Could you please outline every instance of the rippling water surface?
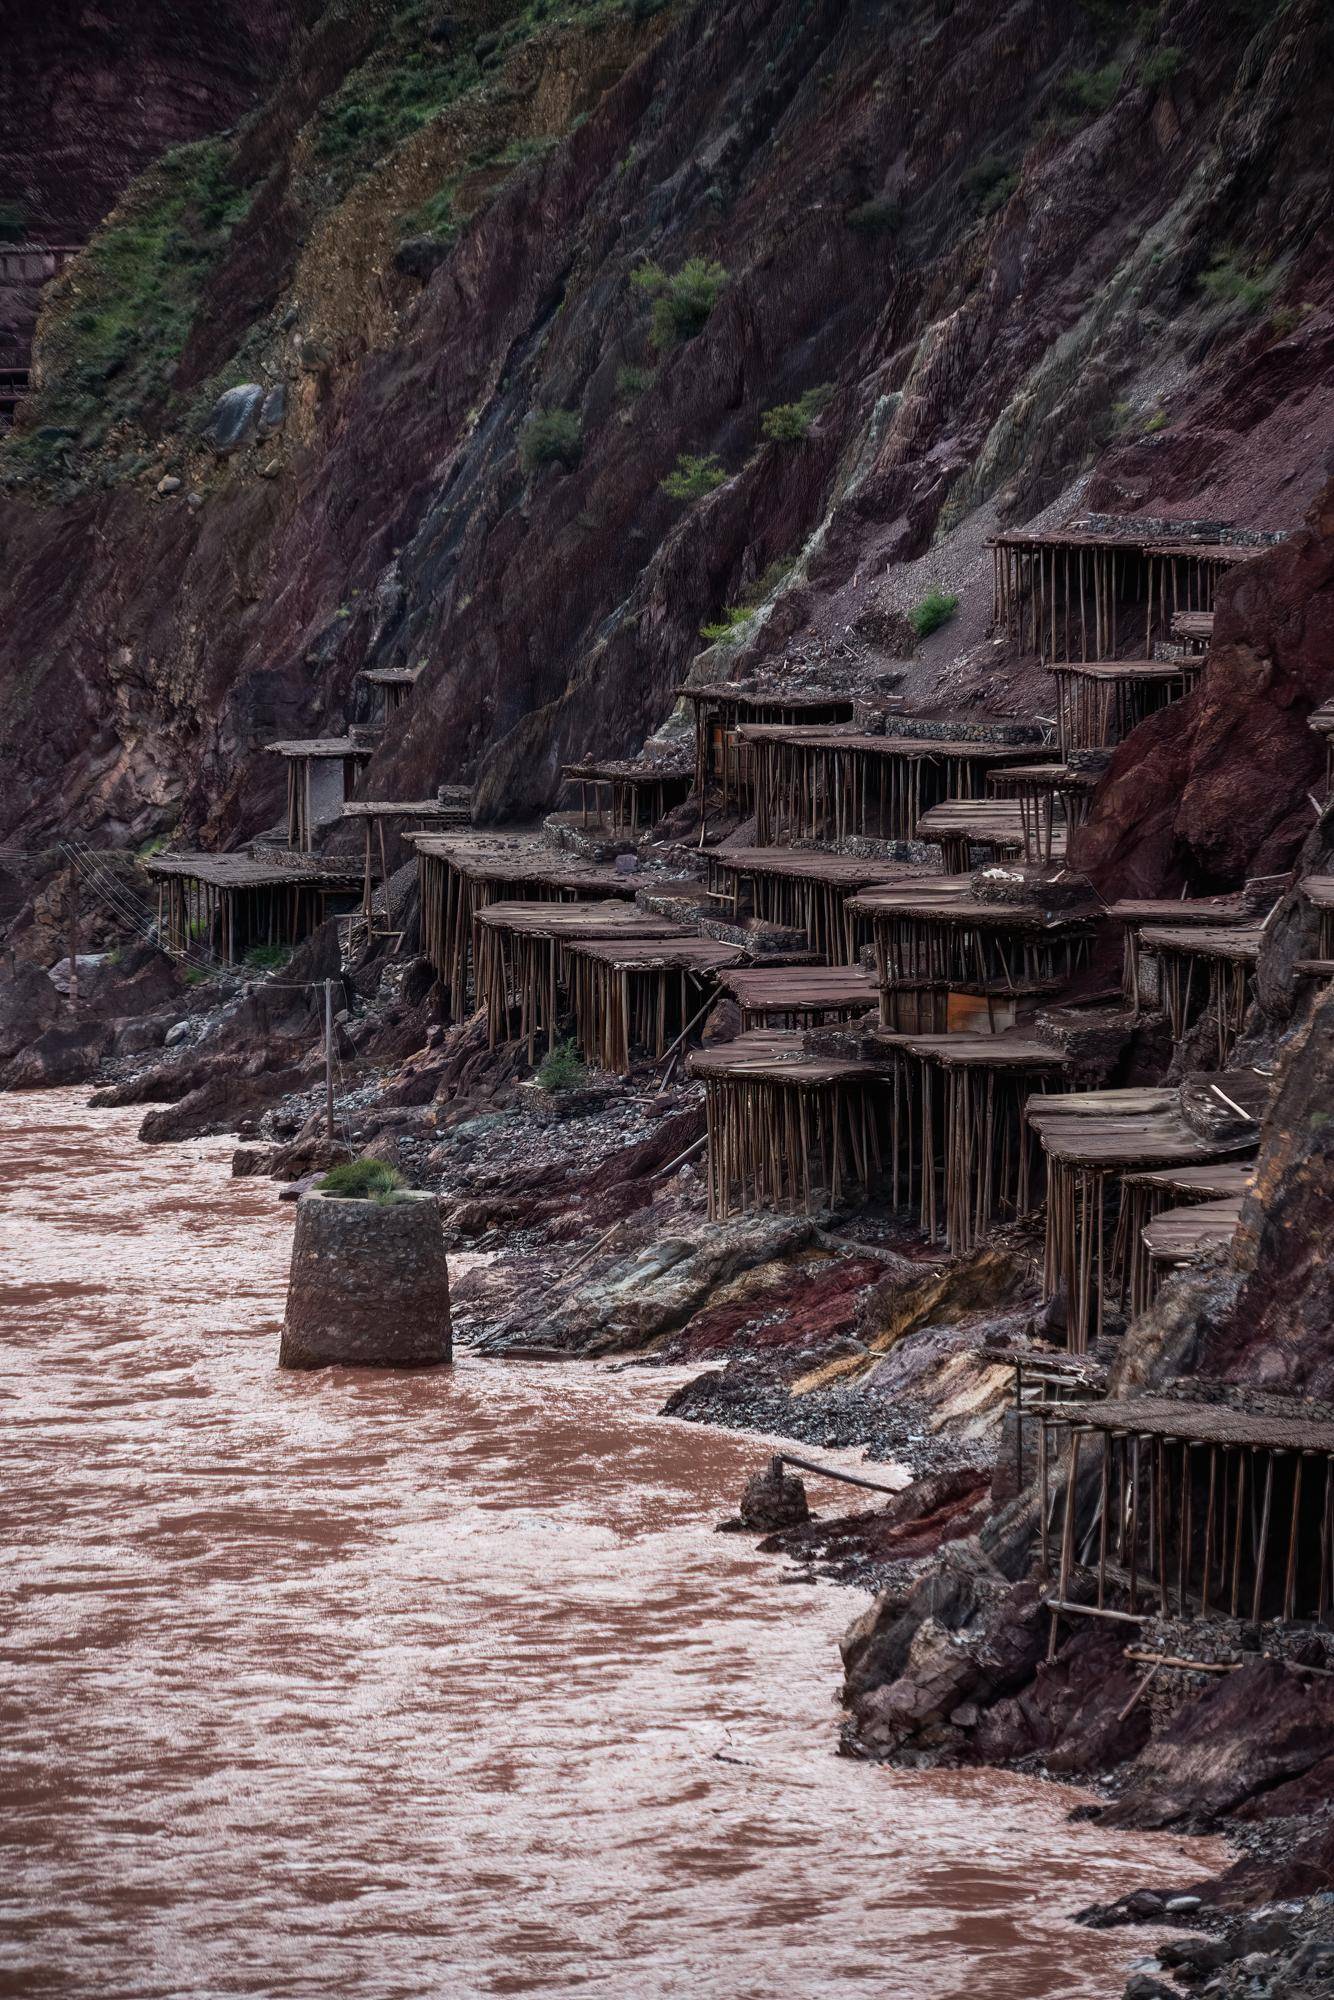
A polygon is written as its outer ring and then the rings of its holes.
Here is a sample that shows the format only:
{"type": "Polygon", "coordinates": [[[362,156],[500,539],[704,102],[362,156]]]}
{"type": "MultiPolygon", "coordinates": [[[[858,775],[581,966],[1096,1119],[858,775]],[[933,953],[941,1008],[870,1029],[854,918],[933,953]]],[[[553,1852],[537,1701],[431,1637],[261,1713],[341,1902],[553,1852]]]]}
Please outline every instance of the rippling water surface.
{"type": "Polygon", "coordinates": [[[1071,1928],[1067,1912],[1149,1878],[1181,1878],[1185,1845],[1067,1826],[1068,1793],[995,1774],[905,1776],[836,1758],[837,1635],[866,1599],[836,1587],[784,1588],[784,1566],[711,1529],[762,1455],[758,1440],[657,1419],[663,1379],[587,1367],[461,1360],[452,1372],[279,1374],[275,1364],[292,1217],[269,1183],[231,1182],[226,1141],[162,1150],[136,1145],[137,1112],[92,1112],[67,1093],[0,1099],[0,1302],[4,1310],[3,1629],[0,1633],[0,1992],[28,1996],[369,1996],[554,1995],[809,2000],[831,1995],[986,2000],[1118,1994],[1137,1940],[1071,1928]]]}

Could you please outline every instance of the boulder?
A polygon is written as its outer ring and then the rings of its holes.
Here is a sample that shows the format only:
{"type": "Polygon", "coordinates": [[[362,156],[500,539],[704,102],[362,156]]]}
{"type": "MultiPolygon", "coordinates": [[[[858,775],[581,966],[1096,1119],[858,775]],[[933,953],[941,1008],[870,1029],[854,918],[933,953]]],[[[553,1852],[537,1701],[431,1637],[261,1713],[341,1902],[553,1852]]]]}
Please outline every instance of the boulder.
{"type": "Polygon", "coordinates": [[[257,433],[259,437],[266,438],[280,432],[285,423],[287,408],[287,394],[285,384],[279,383],[273,386],[264,397],[257,420],[257,433]]]}
{"type": "Polygon", "coordinates": [[[49,1028],[14,1059],[0,1081],[5,1088],[17,1090],[55,1087],[86,1082],[95,1077],[102,1060],[109,1050],[112,1037],[110,1028],[103,1022],[89,1021],[49,1028]]]}
{"type": "Polygon", "coordinates": [[[452,1355],[447,1263],[438,1205],[430,1194],[399,1194],[388,1200],[341,1199],[310,1192],[299,1202],[279,1365],[288,1368],[314,1368],[332,1365],[420,1367],[450,1362],[452,1355]]]}
{"type": "Polygon", "coordinates": [[[425,283],[450,254],[451,244],[430,235],[418,235],[406,239],[398,246],[393,259],[395,269],[402,275],[425,283]]]}
{"type": "Polygon", "coordinates": [[[266,399],[264,390],[260,384],[246,383],[228,390],[219,397],[202,432],[203,441],[219,456],[227,456],[244,447],[258,435],[261,413],[266,399]]]}
{"type": "Polygon", "coordinates": [[[26,960],[16,960],[12,966],[0,972],[0,1061],[7,1061],[56,1022],[64,1010],[60,994],[47,973],[26,960]]]}

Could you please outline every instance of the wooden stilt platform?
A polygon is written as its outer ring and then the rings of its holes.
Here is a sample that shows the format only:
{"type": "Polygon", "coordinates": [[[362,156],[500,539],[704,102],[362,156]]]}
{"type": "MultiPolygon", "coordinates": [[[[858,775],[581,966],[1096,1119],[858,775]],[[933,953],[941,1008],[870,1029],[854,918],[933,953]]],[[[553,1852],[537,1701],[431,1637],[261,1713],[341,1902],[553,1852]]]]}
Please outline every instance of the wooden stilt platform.
{"type": "Polygon", "coordinates": [[[710,775],[721,787],[723,811],[742,803],[749,789],[737,738],[738,724],[751,723],[815,726],[851,723],[856,709],[855,697],[843,691],[814,687],[715,683],[677,688],[677,695],[693,709],[695,738],[694,792],[702,799],[710,775]]]}
{"type": "Polygon", "coordinates": [[[1087,821],[1102,773],[1062,763],[1009,766],[988,773],[988,791],[998,799],[1014,799],[1019,805],[1025,860],[1039,865],[1051,863],[1059,848],[1064,853],[1070,834],[1087,821]]]}
{"type": "Polygon", "coordinates": [[[869,1063],[812,1056],[805,1049],[802,1036],[757,1030],[719,1048],[698,1049],[689,1059],[689,1072],[705,1083],[708,1124],[709,1206],[713,1219],[761,1209],[804,1212],[840,1202],[847,1195],[864,1198],[879,1177],[890,1130],[892,1077],[869,1063]]]}
{"type": "Polygon", "coordinates": [[[1204,1165],[1254,1154],[1267,1084],[1250,1072],[1203,1080],[1202,1088],[1218,1098],[1224,1117],[1216,1133],[1204,1132],[1186,1118],[1180,1088],[1108,1090],[1031,1097],[1025,1112],[1046,1153],[1048,1189],[1043,1291],[1049,1299],[1063,1292],[1067,1307],[1068,1343],[1073,1352],[1083,1352],[1103,1330],[1106,1297],[1116,1268],[1115,1245],[1120,1177],[1128,1171],[1204,1165]],[[1247,1117],[1229,1121],[1228,1104],[1239,1105],[1247,1117]]]}
{"type": "Polygon", "coordinates": [[[1062,753],[1116,746],[1153,713],[1186,697],[1206,664],[1202,658],[1185,658],[1172,661],[1148,660],[1053,661],[1050,670],[1055,681],[1059,739],[1062,753]]]}
{"type": "Polygon", "coordinates": [[[918,823],[917,838],[940,845],[945,868],[950,873],[967,872],[979,854],[982,862],[1017,857],[1036,863],[1062,862],[1065,858],[1066,834],[1064,823],[1053,821],[1037,839],[1022,798],[953,799],[929,809],[918,823]]]}
{"type": "Polygon", "coordinates": [[[1243,1196],[1234,1195],[1164,1210],[1143,1229],[1145,1306],[1151,1305],[1164,1278],[1204,1252],[1232,1243],[1241,1215],[1243,1196]]]}
{"type": "Polygon", "coordinates": [[[774,726],[744,725],[736,732],[750,772],[758,841],[763,845],[799,839],[844,840],[852,836],[904,841],[912,839],[924,813],[947,800],[985,798],[987,774],[998,766],[1033,762],[1034,744],[828,731],[797,731],[774,726]]]}
{"type": "Polygon", "coordinates": [[[831,853],[819,849],[776,846],[711,850],[707,855],[709,895],[720,904],[720,913],[739,923],[747,912],[765,923],[805,933],[809,949],[831,964],[853,964],[862,939],[846,908],[850,897],[871,886],[920,878],[925,871],[906,864],[831,853]]]}
{"type": "Polygon", "coordinates": [[[1170,635],[1173,641],[1181,645],[1186,652],[1193,655],[1206,654],[1211,647],[1215,613],[1211,611],[1176,612],[1170,620],[1170,635]]]}
{"type": "Polygon", "coordinates": [[[294,853],[288,860],[257,860],[248,854],[160,853],[147,860],[144,868],[158,889],[157,930],[164,949],[179,956],[196,949],[233,965],[256,947],[295,946],[312,933],[327,916],[352,909],[362,874],[358,864],[294,853]]]}
{"type": "Polygon", "coordinates": [[[1324,960],[1334,959],[1334,874],[1309,874],[1301,882],[1302,897],[1319,913],[1320,928],[1319,943],[1319,957],[1324,960]]]}
{"type": "Polygon", "coordinates": [[[423,670],[420,666],[371,668],[359,670],[357,678],[371,688],[377,705],[379,721],[385,722],[410,699],[418,679],[423,670]]]}
{"type": "Polygon", "coordinates": [[[697,1038],[718,988],[747,957],[742,949],[705,938],[684,936],[655,939],[570,939],[563,947],[564,975],[568,984],[575,1040],[585,1059],[614,1074],[627,1074],[635,1056],[658,1062],[675,1046],[697,1038]]]}
{"type": "Polygon", "coordinates": [[[372,922],[373,866],[373,844],[378,846],[379,880],[387,879],[389,872],[386,845],[386,823],[396,820],[416,821],[415,831],[465,827],[471,824],[471,794],[464,788],[442,788],[434,798],[414,801],[345,801],[340,817],[362,824],[364,835],[363,862],[363,913],[368,924],[372,922]]]}
{"type": "Polygon", "coordinates": [[[901,994],[931,989],[1014,999],[1059,990],[1087,960],[1096,925],[1086,908],[1050,911],[1035,901],[991,901],[978,898],[971,875],[924,877],[914,882],[867,889],[852,899],[849,908],[871,927],[885,1027],[903,1026],[901,994]]]}
{"type": "Polygon", "coordinates": [[[287,772],[287,820],[289,845],[296,851],[312,852],[318,828],[337,818],[375,750],[375,730],[351,729],[341,737],[281,740],[265,745],[266,751],[284,758],[287,772]]]}
{"type": "Polygon", "coordinates": [[[683,803],[692,790],[692,775],[689,768],[639,761],[573,763],[562,768],[562,785],[578,786],[582,826],[606,825],[612,833],[635,835],[656,825],[673,808],[683,803]]]}
{"type": "Polygon", "coordinates": [[[1165,1616],[1328,1621],[1334,1590],[1334,1423],[1256,1413],[1232,1403],[1143,1398],[1038,1405],[1034,1413],[1042,1429],[1040,1464],[1041,1574],[1050,1585],[1054,1648],[1058,1616],[1165,1616]],[[1052,1468],[1057,1468],[1058,1531],[1050,1538],[1052,1468]],[[1071,1590],[1081,1570],[1087,1587],[1071,1590]]]}
{"type": "Polygon", "coordinates": [[[1111,904],[1107,912],[1109,920],[1123,929],[1123,993],[1127,1006],[1138,1013],[1146,995],[1141,949],[1141,934],[1146,926],[1162,926],[1178,932],[1185,928],[1207,930],[1253,924],[1254,917],[1240,897],[1232,895],[1191,899],[1153,898],[1125,898],[1111,904]]]}
{"type": "Polygon", "coordinates": [[[516,901],[585,902],[596,899],[633,900],[639,880],[612,867],[579,863],[549,847],[538,835],[509,836],[481,832],[464,836],[410,835],[417,852],[421,909],[422,948],[448,990],[451,1015],[456,1022],[466,1017],[473,996],[476,923],[481,910],[495,903],[516,901]]]}
{"type": "Polygon", "coordinates": [[[1239,1203],[1253,1182],[1254,1169],[1249,1163],[1219,1162],[1206,1165],[1134,1171],[1123,1174],[1120,1180],[1120,1204],[1112,1259],[1118,1299],[1136,1317],[1149,1306],[1152,1290],[1144,1237],[1145,1227],[1164,1211],[1190,1204],[1234,1200],[1239,1203]]]}
{"type": "Polygon", "coordinates": [[[577,942],[643,943],[648,940],[680,939],[687,935],[679,924],[650,916],[634,906],[607,900],[599,902],[499,901],[477,912],[477,992],[486,1008],[490,1045],[512,1039],[525,1042],[529,1060],[534,1061],[539,1044],[550,1050],[555,1044],[568,996],[568,947],[577,942]],[[517,1023],[511,1035],[511,1010],[517,1010],[517,1023]]]}
{"type": "Polygon", "coordinates": [[[870,971],[859,966],[751,966],[723,971],[720,986],[737,1001],[745,1031],[763,1027],[790,1031],[820,1023],[856,1019],[876,1007],[877,987],[870,971]]]}
{"type": "Polygon", "coordinates": [[[1263,925],[1238,925],[1215,927],[1188,927],[1144,926],[1139,932],[1139,949],[1156,957],[1161,967],[1163,1006],[1169,1020],[1174,1040],[1179,1042],[1202,1015],[1211,1013],[1215,1023],[1218,1067],[1225,1066],[1243,1027],[1264,934],[1263,925]]]}

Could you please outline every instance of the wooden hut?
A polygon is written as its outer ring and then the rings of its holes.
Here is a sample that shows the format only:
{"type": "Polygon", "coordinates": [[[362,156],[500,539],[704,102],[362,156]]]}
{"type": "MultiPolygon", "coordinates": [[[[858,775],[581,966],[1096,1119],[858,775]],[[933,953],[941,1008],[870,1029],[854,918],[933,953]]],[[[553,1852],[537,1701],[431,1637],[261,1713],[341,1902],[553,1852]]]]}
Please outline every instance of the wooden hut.
{"type": "Polygon", "coordinates": [[[1080,1353],[1102,1332],[1108,1284],[1115,1272],[1115,1236],[1120,1178],[1126,1171],[1208,1164],[1253,1153],[1258,1142],[1262,1081],[1250,1073],[1240,1078],[1229,1075],[1208,1082],[1223,1107],[1240,1105],[1243,1115],[1208,1132],[1186,1118],[1179,1088],[1093,1090],[1032,1097],[1025,1112],[1043,1147],[1047,1165],[1047,1213],[1044,1261],[1044,1294],[1049,1298],[1065,1294],[1069,1348],[1080,1353]]]}
{"type": "Polygon", "coordinates": [[[1218,1067],[1224,1067],[1243,1026],[1264,934],[1264,925],[1235,925],[1214,927],[1144,926],[1139,933],[1139,949],[1153,955],[1160,963],[1162,1003],[1175,1041],[1180,1042],[1194,1023],[1209,1011],[1215,1022],[1218,1067]]]}
{"type": "Polygon", "coordinates": [[[997,799],[1012,799],[1018,803],[1023,839],[1024,860],[1037,865],[1049,864],[1058,852],[1067,851],[1069,834],[1088,820],[1094,793],[1103,774],[1100,770],[1082,768],[1066,763],[1003,766],[988,773],[988,790],[997,799]]]}
{"type": "Polygon", "coordinates": [[[951,1009],[950,996],[986,1004],[991,1027],[1010,1025],[1015,1001],[1059,990],[1087,960],[1095,927],[1086,907],[1050,911],[1036,900],[992,901],[977,897],[970,875],[923,877],[913,882],[870,888],[851,900],[850,909],[870,924],[885,1028],[923,1032],[974,1024],[977,1006],[951,1009]]]}
{"type": "Polygon", "coordinates": [[[375,749],[374,741],[364,734],[350,732],[342,737],[286,740],[269,743],[267,750],[284,758],[287,772],[287,826],[289,846],[297,852],[311,852],[317,831],[340,817],[343,807],[375,749]]]}
{"type": "Polygon", "coordinates": [[[417,830],[468,827],[471,823],[471,795],[466,789],[441,787],[435,798],[412,801],[345,801],[341,817],[363,825],[363,914],[369,924],[372,916],[373,866],[373,844],[378,845],[381,881],[387,879],[389,872],[386,847],[385,825],[389,820],[413,820],[417,830]]]}
{"type": "Polygon", "coordinates": [[[576,763],[562,767],[562,783],[579,787],[581,822],[586,829],[595,821],[616,833],[636,834],[655,825],[690,795],[692,780],[690,770],[659,762],[609,761],[576,763]]]}
{"type": "Polygon", "coordinates": [[[848,899],[863,889],[923,874],[907,864],[830,853],[820,850],[778,846],[711,850],[707,854],[709,894],[735,923],[740,923],[748,903],[749,913],[764,923],[804,933],[809,950],[832,965],[854,962],[861,940],[847,910],[848,899]]]}
{"type": "Polygon", "coordinates": [[[838,1203],[847,1195],[866,1198],[881,1173],[892,1105],[891,1075],[867,1062],[808,1054],[801,1036],[757,1030],[723,1046],[693,1052],[688,1071],[705,1083],[708,1127],[709,1213],[714,1220],[752,1210],[809,1211],[838,1203]]]}
{"type": "Polygon", "coordinates": [[[1191,691],[1205,664],[1201,657],[1175,660],[1053,661],[1049,667],[1055,682],[1059,740],[1063,756],[1081,750],[1114,747],[1152,714],[1180,700],[1191,691]]]}
{"type": "Polygon", "coordinates": [[[477,996],[486,1007],[490,1045],[512,1039],[525,1042],[529,1060],[534,1061],[539,1044],[554,1048],[568,1001],[567,948],[576,941],[644,942],[684,936],[681,925],[651,916],[632,905],[609,899],[597,902],[496,901],[477,912],[477,996]]]}
{"type": "Polygon", "coordinates": [[[256,859],[247,853],[214,854],[183,852],[158,854],[145,861],[146,872],[157,883],[157,934],[165,950],[176,955],[199,950],[232,965],[258,947],[295,947],[329,916],[352,908],[361,871],[355,862],[291,857],[282,861],[256,859]]]}
{"type": "Polygon", "coordinates": [[[638,934],[627,938],[571,938],[563,947],[563,971],[569,994],[574,1039],[585,1059],[614,1074],[627,1074],[635,1058],[658,1062],[698,1033],[717,994],[720,981],[746,959],[741,948],[698,937],[646,937],[638,934]]]}
{"type": "Polygon", "coordinates": [[[1149,1305],[1153,1288],[1144,1231],[1163,1211],[1227,1200],[1240,1201],[1252,1183],[1254,1168],[1246,1163],[1222,1161],[1202,1166],[1192,1165],[1127,1172],[1120,1177],[1120,1206],[1112,1255],[1117,1296],[1123,1305],[1128,1302],[1132,1316],[1138,1316],[1149,1305]]]}
{"type": "Polygon", "coordinates": [[[546,845],[537,835],[511,836],[482,832],[455,836],[421,835],[410,838],[417,851],[423,950],[448,990],[452,1019],[465,1018],[471,997],[476,923],[481,910],[498,901],[584,902],[603,898],[634,899],[637,878],[611,867],[577,862],[546,845]]]}
{"type": "Polygon", "coordinates": [[[1034,743],[1003,743],[981,739],[950,740],[920,735],[875,735],[829,731],[800,731],[768,725],[744,725],[737,732],[749,768],[759,844],[814,838],[839,842],[853,835],[892,841],[912,840],[923,814],[946,800],[985,798],[987,774],[999,765],[1032,762],[1034,743]]]}
{"type": "Polygon", "coordinates": [[[372,720],[385,724],[410,698],[423,668],[418,667],[382,667],[362,669],[356,677],[371,689],[372,720]]]}
{"type": "Polygon", "coordinates": [[[1099,1616],[1133,1623],[1160,1616],[1329,1621],[1334,1575],[1334,1424],[1299,1416],[1262,1414],[1228,1403],[1143,1398],[1040,1407],[1040,1566],[1048,1583],[1054,1647],[1057,1618],[1099,1616]],[[1057,1534],[1051,1538],[1050,1469],[1064,1449],[1057,1534]]]}
{"type": "Polygon", "coordinates": [[[851,723],[857,706],[854,695],[819,687],[749,686],[725,683],[678,687],[677,695],[693,709],[695,744],[694,790],[701,799],[709,776],[721,787],[723,808],[743,802],[746,793],[745,774],[741,767],[737,739],[737,726],[743,723],[819,726],[851,723]]]}
{"type": "Polygon", "coordinates": [[[744,1031],[762,1028],[791,1031],[824,1023],[848,1021],[864,1016],[877,1005],[877,990],[872,973],[859,965],[751,965],[722,972],[720,986],[737,1001],[744,1031]]]}

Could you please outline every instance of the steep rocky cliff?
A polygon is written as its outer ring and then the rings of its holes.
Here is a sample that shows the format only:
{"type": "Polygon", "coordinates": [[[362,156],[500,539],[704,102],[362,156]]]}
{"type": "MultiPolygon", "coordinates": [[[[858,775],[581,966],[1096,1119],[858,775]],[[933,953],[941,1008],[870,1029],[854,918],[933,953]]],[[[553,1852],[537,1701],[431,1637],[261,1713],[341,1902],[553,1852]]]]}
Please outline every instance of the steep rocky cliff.
{"type": "MultiPolygon", "coordinates": [[[[587,748],[627,751],[663,722],[708,621],[731,622],[726,660],[848,652],[903,667],[903,613],[931,584],[967,585],[961,617],[916,650],[904,683],[913,700],[1032,705],[1022,665],[986,636],[985,531],[1076,503],[1294,529],[1320,483],[1334,396],[1329,207],[1324,139],[1334,98],[1330,18],[1318,0],[1126,9],[1104,0],[849,6],[826,0],[502,6],[326,9],[305,21],[280,86],[227,137],[166,155],[133,186],[51,293],[38,348],[40,390],[0,457],[0,671],[5,677],[3,834],[37,842],[69,824],[111,846],[181,828],[224,843],[273,820],[279,779],[257,746],[340,716],[362,664],[425,663],[417,700],[388,733],[371,780],[406,791],[462,775],[489,816],[548,803],[561,761],[587,748]],[[201,436],[218,394],[238,382],[283,386],[285,423],[218,456],[201,436]],[[682,454],[698,462],[680,500],[662,489],[682,454]]],[[[1294,763],[1252,846],[1272,859],[1303,783],[1294,763]]],[[[1251,864],[1192,836],[1207,872],[1251,864]]]]}

